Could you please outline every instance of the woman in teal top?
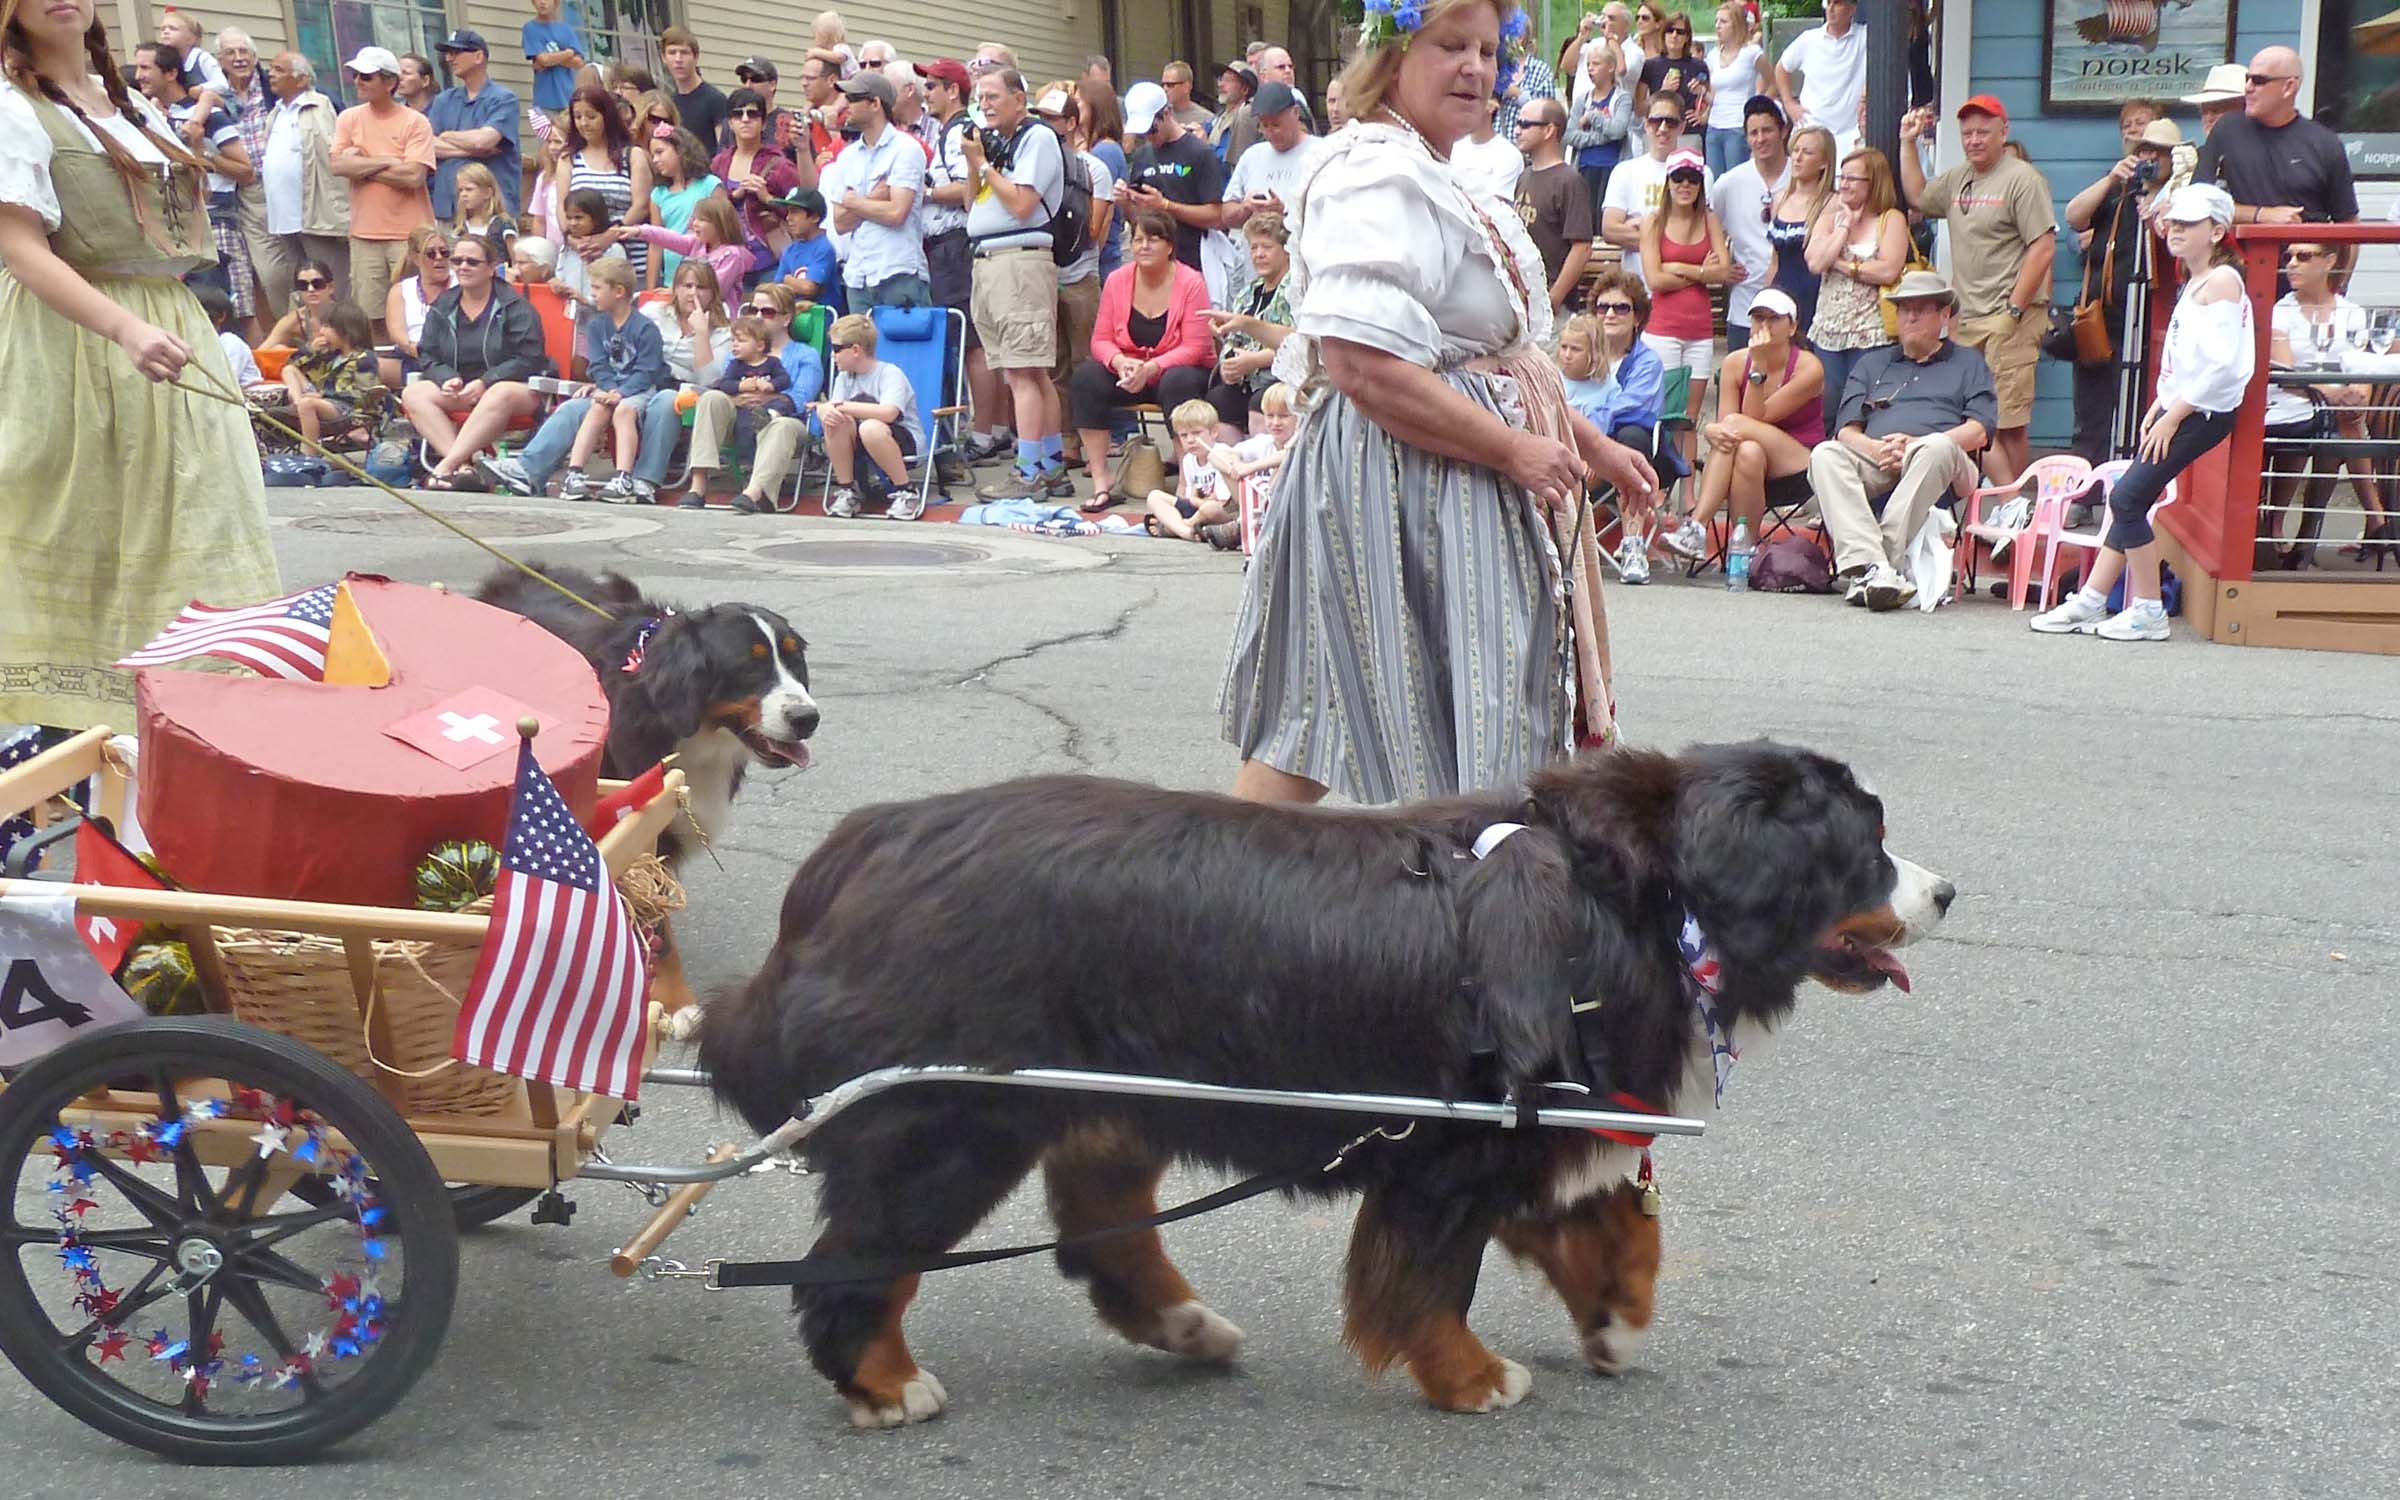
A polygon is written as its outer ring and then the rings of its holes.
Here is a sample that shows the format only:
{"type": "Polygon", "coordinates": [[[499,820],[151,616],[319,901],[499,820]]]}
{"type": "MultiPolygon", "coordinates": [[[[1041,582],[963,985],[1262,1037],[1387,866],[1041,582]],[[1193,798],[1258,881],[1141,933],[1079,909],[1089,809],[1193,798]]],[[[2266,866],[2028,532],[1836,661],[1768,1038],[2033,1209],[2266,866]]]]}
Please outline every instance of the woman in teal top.
{"type": "MultiPolygon", "coordinates": [[[[648,145],[652,165],[654,222],[679,233],[686,233],[694,206],[704,198],[723,191],[723,184],[710,170],[708,152],[690,130],[660,124],[648,145]]],[[[669,285],[682,256],[662,249],[651,263],[650,286],[669,285]]]]}

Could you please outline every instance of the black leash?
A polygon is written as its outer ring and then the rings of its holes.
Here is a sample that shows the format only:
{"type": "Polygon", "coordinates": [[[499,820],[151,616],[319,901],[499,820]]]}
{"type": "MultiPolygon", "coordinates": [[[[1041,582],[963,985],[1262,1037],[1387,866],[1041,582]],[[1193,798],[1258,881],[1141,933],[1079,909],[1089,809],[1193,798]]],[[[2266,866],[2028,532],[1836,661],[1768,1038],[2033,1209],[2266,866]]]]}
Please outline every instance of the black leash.
{"type": "Polygon", "coordinates": [[[1036,1244],[925,1256],[869,1256],[816,1252],[798,1259],[759,1261],[711,1261],[709,1289],[770,1286],[818,1286],[887,1281],[905,1275],[997,1262],[1090,1244],[1187,1219],[1266,1194],[1293,1188],[1335,1170],[1359,1147],[1375,1139],[1402,1141],[1416,1129],[1414,1122],[1396,1134],[1380,1126],[1351,1141],[1321,1167],[1280,1171],[1254,1176],[1178,1206],[1135,1219],[1036,1244]]]}

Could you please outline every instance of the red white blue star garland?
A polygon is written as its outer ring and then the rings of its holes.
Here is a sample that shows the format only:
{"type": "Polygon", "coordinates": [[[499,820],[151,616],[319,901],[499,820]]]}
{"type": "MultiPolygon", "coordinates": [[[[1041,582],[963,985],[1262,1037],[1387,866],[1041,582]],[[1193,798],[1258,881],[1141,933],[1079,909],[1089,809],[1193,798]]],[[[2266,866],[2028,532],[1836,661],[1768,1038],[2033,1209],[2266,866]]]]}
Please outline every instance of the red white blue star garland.
{"type": "Polygon", "coordinates": [[[98,1174],[89,1157],[106,1146],[138,1165],[161,1161],[200,1123],[223,1118],[256,1119],[262,1128],[252,1136],[262,1160],[282,1151],[312,1170],[330,1164],[329,1186],[348,1206],[366,1264],[365,1275],[338,1273],[324,1278],[323,1291],[333,1318],[327,1328],[311,1332],[289,1360],[250,1353],[227,1359],[222,1332],[213,1332],[197,1356],[188,1340],[174,1340],[163,1328],[140,1341],[117,1325],[105,1326],[89,1346],[98,1365],[126,1360],[128,1350],[137,1346],[183,1381],[202,1400],[215,1382],[229,1378],[238,1387],[289,1390],[323,1365],[362,1356],[386,1334],[386,1305],[374,1273],[389,1251],[379,1233],[390,1217],[370,1189],[364,1162],[354,1153],[333,1149],[312,1114],[253,1089],[238,1089],[229,1101],[205,1097],[189,1103],[178,1120],[153,1122],[96,1141],[90,1132],[57,1123],[49,1134],[59,1170],[47,1185],[60,1235],[59,1259],[79,1287],[72,1305],[87,1316],[107,1323],[124,1298],[105,1283],[93,1251],[82,1239],[84,1217],[99,1206],[87,1191],[98,1174]]]}

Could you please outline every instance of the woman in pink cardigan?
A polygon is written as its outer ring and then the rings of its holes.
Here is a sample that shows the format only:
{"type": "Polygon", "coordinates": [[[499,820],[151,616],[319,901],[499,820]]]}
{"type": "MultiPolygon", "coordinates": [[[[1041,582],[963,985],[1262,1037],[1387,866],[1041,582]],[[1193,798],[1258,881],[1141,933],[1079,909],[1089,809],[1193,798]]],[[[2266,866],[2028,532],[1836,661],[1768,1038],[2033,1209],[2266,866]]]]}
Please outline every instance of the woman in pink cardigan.
{"type": "Polygon", "coordinates": [[[608,231],[612,240],[633,239],[707,262],[716,274],[729,317],[744,294],[744,279],[755,264],[733,204],[723,194],[711,194],[693,206],[686,234],[654,224],[620,225],[608,231]]]}
{"type": "Polygon", "coordinates": [[[1205,397],[1217,356],[1207,315],[1208,293],[1202,274],[1176,261],[1173,221],[1152,210],[1133,218],[1127,263],[1105,281],[1090,346],[1091,358],[1076,367],[1067,383],[1070,405],[1094,487],[1093,497],[1080,507],[1087,512],[1103,511],[1114,503],[1107,457],[1111,421],[1118,408],[1153,402],[1169,412],[1184,401],[1205,397]]]}

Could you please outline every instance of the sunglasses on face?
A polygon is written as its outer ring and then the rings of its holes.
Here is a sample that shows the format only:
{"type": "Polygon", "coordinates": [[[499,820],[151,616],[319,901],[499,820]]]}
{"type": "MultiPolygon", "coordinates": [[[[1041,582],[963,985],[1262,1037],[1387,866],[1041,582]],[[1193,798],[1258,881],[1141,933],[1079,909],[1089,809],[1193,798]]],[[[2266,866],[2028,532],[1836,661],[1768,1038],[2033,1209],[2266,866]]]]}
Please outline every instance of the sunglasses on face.
{"type": "Polygon", "coordinates": [[[2325,257],[2327,252],[2316,250],[2303,250],[2295,249],[2287,253],[2287,262],[2295,264],[2306,261],[2311,261],[2325,257]]]}
{"type": "Polygon", "coordinates": [[[319,278],[304,278],[295,280],[295,286],[301,291],[312,291],[329,289],[333,284],[329,279],[319,278]]]}
{"type": "Polygon", "coordinates": [[[2255,73],[2250,73],[2245,76],[2248,87],[2261,88],[2277,83],[2290,80],[2294,75],[2267,75],[2255,73]]]}
{"type": "Polygon", "coordinates": [[[1603,316],[1631,315],[1635,309],[1629,301],[1607,301],[1594,304],[1595,310],[1603,316]]]}
{"type": "Polygon", "coordinates": [[[782,316],[780,308],[773,304],[757,304],[751,306],[749,310],[754,314],[772,319],[782,316]]]}
{"type": "Polygon", "coordinates": [[[829,342],[829,349],[831,353],[838,354],[846,352],[859,347],[856,343],[835,342],[829,342]]]}
{"type": "Polygon", "coordinates": [[[471,257],[453,256],[452,261],[453,267],[460,270],[487,267],[493,263],[488,260],[480,257],[471,257]]]}
{"type": "Polygon", "coordinates": [[[728,118],[733,119],[761,119],[765,116],[763,109],[752,106],[748,106],[729,111],[728,118]]]}
{"type": "Polygon", "coordinates": [[[1647,119],[1646,124],[1652,128],[1679,127],[1682,123],[1682,116],[1655,116],[1647,119]]]}
{"type": "Polygon", "coordinates": [[[1836,179],[1839,183],[1847,185],[1869,185],[1872,179],[1867,176],[1855,174],[1842,174],[1836,179]]]}

